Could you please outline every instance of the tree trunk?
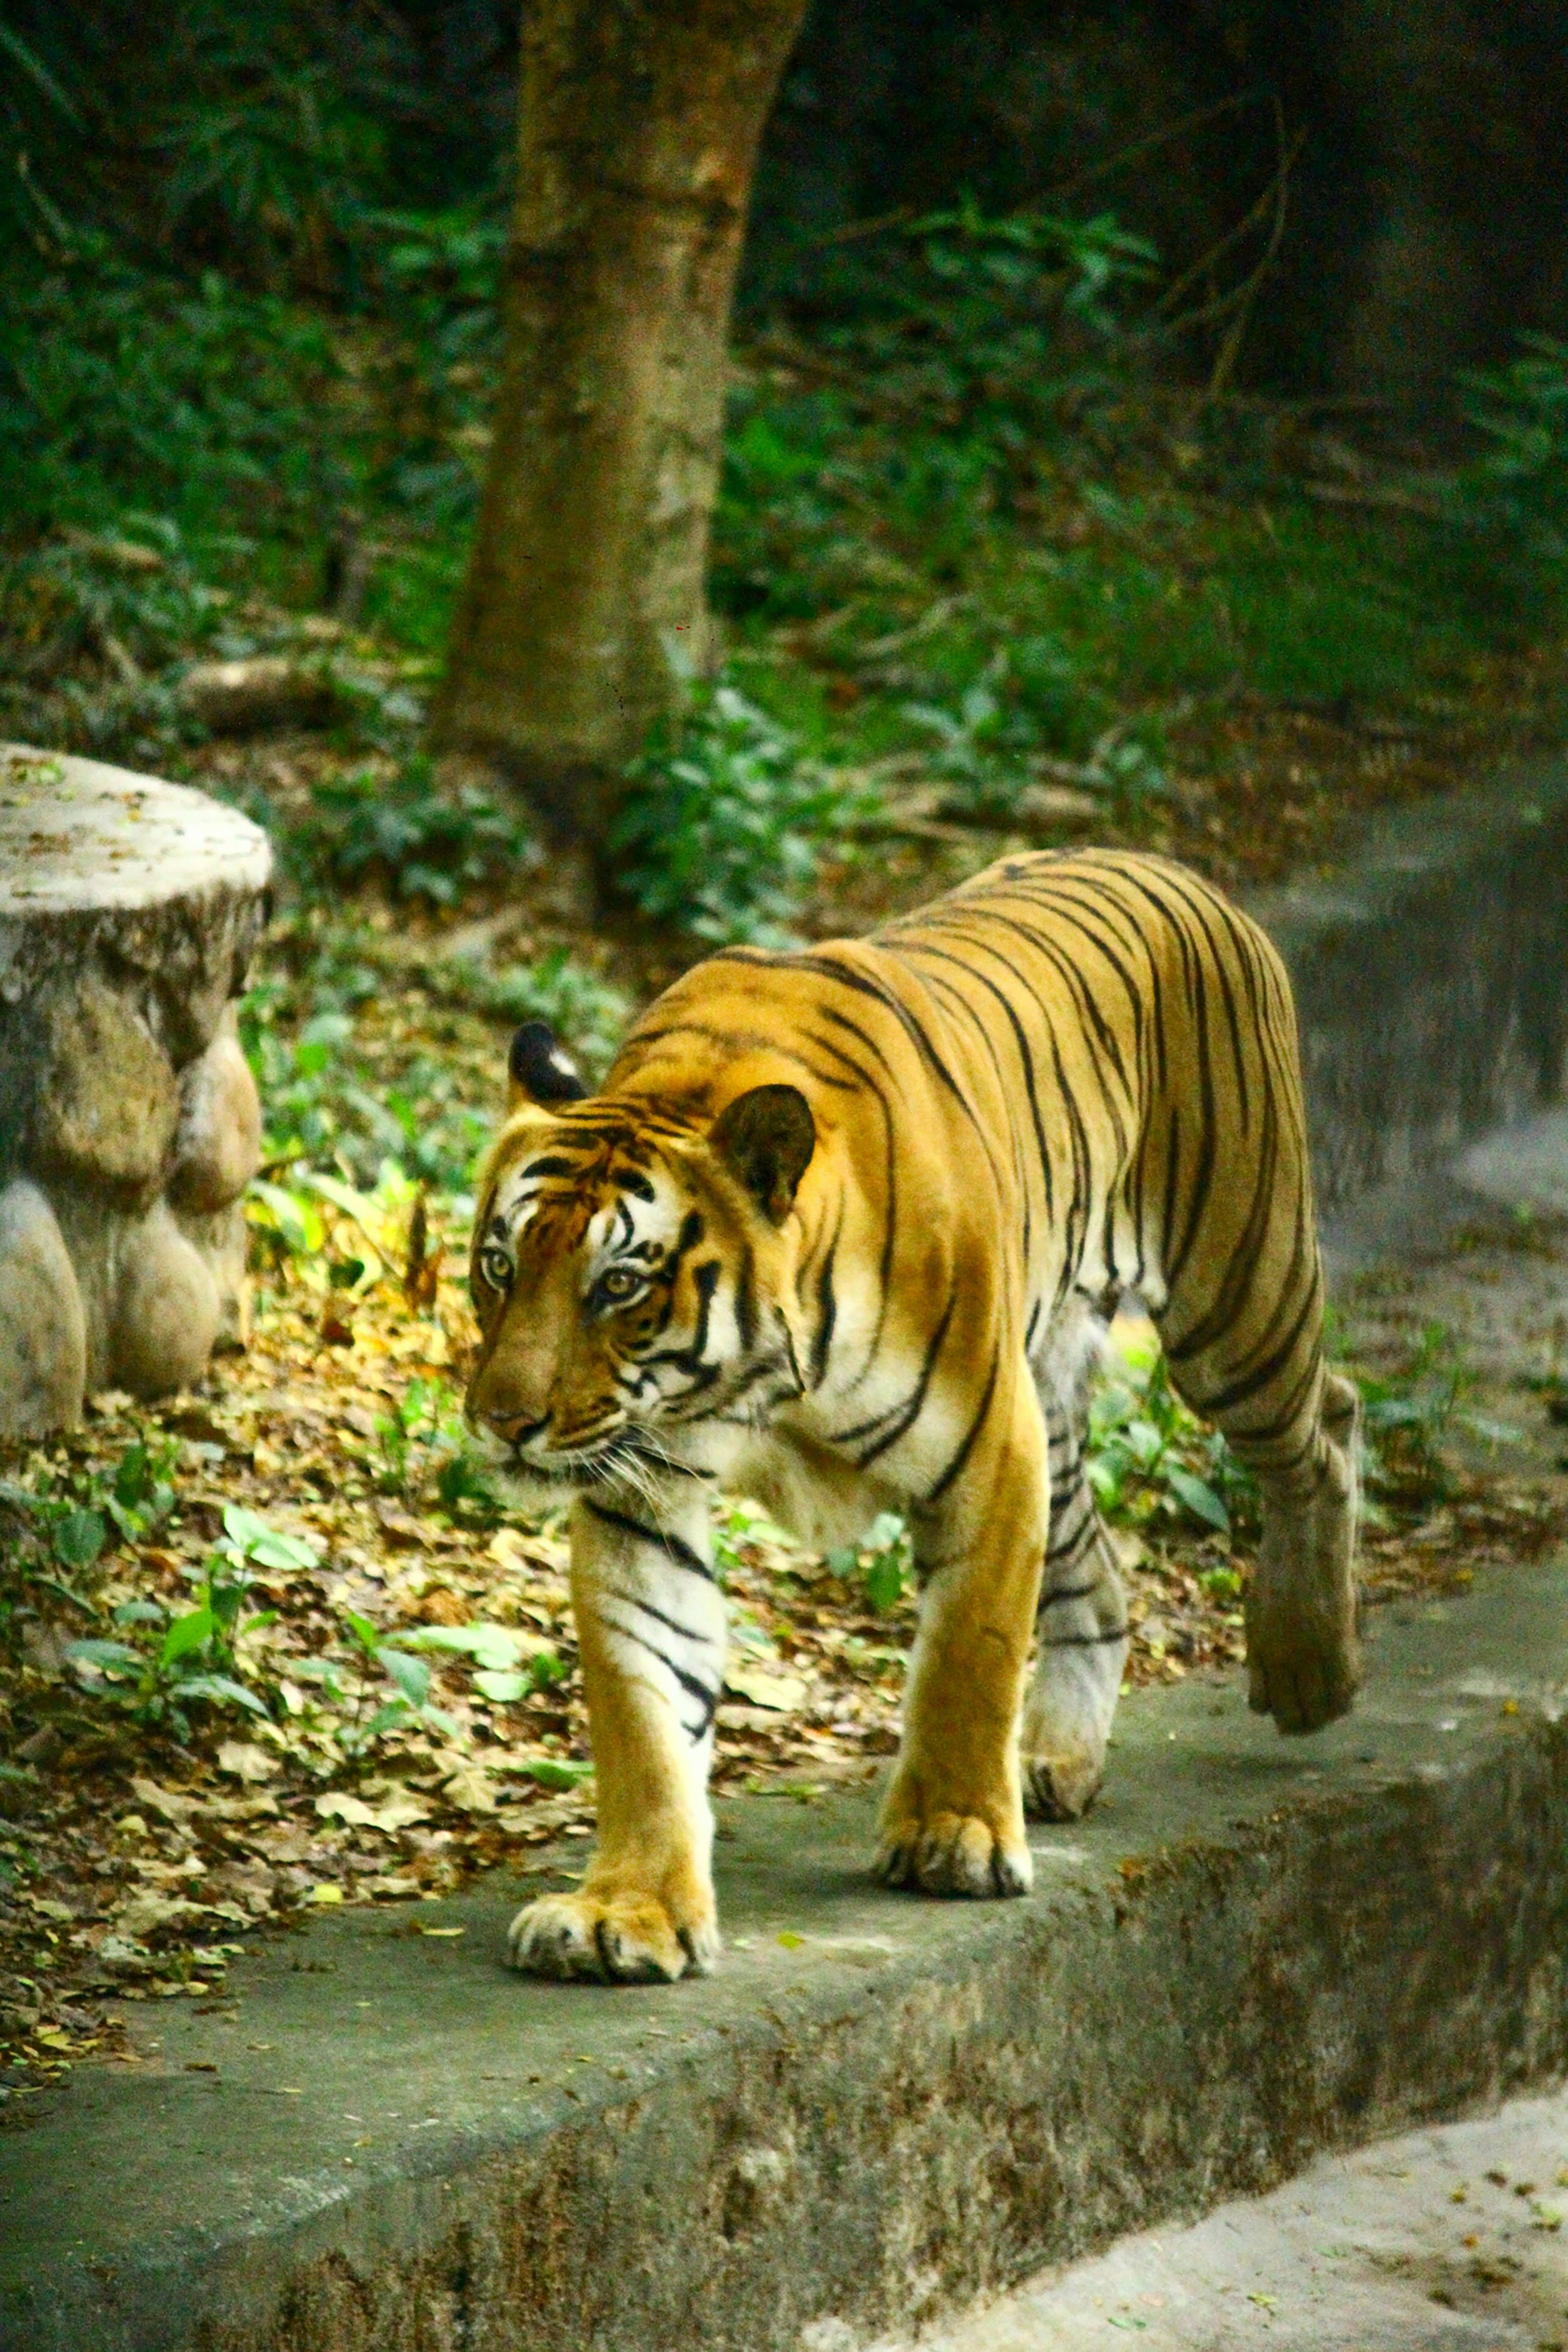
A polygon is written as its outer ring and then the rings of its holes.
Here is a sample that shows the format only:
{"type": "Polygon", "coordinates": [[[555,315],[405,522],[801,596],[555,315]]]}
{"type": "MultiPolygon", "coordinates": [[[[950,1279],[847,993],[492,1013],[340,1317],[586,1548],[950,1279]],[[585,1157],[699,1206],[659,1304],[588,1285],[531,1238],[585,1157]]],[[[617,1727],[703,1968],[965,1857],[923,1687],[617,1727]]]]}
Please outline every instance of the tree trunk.
{"type": "Polygon", "coordinates": [[[489,475],[433,731],[437,751],[478,762],[524,796],[553,841],[597,852],[613,816],[625,763],[677,691],[683,656],[700,667],[709,640],[703,582],[721,448],[728,320],[759,139],[806,0],[524,0],[519,195],[510,267],[508,352],[489,475]]]}

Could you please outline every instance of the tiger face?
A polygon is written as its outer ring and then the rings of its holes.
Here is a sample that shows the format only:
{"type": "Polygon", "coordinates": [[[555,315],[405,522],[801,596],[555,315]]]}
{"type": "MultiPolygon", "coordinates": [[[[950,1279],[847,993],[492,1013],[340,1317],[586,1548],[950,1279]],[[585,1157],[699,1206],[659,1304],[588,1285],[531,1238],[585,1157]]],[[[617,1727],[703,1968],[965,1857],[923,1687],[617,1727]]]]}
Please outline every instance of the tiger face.
{"type": "Polygon", "coordinates": [[[762,1087],[736,1098],[705,1125],[655,1101],[591,1098],[541,1024],[520,1030],[510,1057],[514,1105],[487,1167],[475,1223],[469,1280],[482,1341],[465,1404],[468,1417],[509,1481],[534,1500],[616,1479],[636,1481],[638,1465],[706,1473],[722,1465],[727,1443],[802,1389],[790,1277],[796,1241],[795,1192],[817,1143],[809,1107],[793,1087],[762,1087]]]}

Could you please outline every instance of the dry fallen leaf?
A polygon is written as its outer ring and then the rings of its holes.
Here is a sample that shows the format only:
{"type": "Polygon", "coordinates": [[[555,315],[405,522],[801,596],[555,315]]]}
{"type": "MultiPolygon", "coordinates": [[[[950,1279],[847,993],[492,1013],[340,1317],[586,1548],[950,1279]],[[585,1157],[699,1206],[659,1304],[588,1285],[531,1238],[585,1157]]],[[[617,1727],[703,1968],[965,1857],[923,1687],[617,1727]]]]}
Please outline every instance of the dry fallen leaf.
{"type": "Polygon", "coordinates": [[[466,1764],[448,1776],[442,1790],[447,1802],[461,1811],[475,1813],[494,1812],[497,1802],[494,1788],[488,1773],[477,1766],[466,1764]]]}
{"type": "Polygon", "coordinates": [[[314,1811],[325,1819],[335,1819],[352,1825],[362,1825],[373,1822],[375,1818],[374,1809],[362,1799],[344,1792],[332,1792],[317,1796],[314,1801],[314,1811]]]}
{"type": "Polygon", "coordinates": [[[799,1676],[774,1672],[732,1660],[725,1671],[725,1688],[760,1708],[791,1715],[804,1706],[808,1695],[808,1685],[799,1676]]]}
{"type": "Polygon", "coordinates": [[[281,1760],[277,1754],[251,1742],[226,1740],[218,1747],[216,1758],[217,1769],[226,1774],[250,1784],[275,1777],[282,1769],[281,1760]]]}

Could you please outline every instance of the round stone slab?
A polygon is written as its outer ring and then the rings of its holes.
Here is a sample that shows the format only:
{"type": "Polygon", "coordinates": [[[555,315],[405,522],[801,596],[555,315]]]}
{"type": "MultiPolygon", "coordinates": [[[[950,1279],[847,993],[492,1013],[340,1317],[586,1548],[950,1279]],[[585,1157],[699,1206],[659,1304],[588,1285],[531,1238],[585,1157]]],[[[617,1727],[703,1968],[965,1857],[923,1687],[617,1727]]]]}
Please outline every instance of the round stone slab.
{"type": "Polygon", "coordinates": [[[151,1396],[198,1378],[215,1344],[243,1330],[244,1231],[238,1199],[258,1162],[259,1105],[238,1041],[236,1003],[265,919],[270,847],[258,826],[196,791],[74,757],[0,745],[0,1436],[40,1433],[78,1418],[84,1391],[115,1385],[151,1396]]]}
{"type": "MultiPolygon", "coordinates": [[[[208,1045],[261,929],[272,856],[266,835],[247,817],[196,791],[85,759],[0,744],[0,1018],[56,974],[103,961],[146,975],[151,1027],[177,1068],[208,1045]]],[[[5,1088],[0,1077],[0,1167],[5,1161],[5,1088]]]]}
{"type": "Polygon", "coordinates": [[[259,894],[268,880],[272,860],[267,836],[250,819],[196,791],[85,759],[0,744],[0,921],[112,908],[134,910],[218,887],[259,894]]]}

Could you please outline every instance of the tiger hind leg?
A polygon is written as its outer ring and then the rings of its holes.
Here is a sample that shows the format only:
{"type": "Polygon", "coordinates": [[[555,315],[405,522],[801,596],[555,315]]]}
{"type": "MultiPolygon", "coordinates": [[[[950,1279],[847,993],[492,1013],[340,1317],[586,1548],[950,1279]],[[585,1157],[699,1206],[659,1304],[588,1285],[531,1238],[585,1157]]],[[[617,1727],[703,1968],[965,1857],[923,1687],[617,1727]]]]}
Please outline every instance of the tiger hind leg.
{"type": "Polygon", "coordinates": [[[1352,1384],[1337,1373],[1324,1372],[1316,1440],[1302,1469],[1282,1479],[1258,1466],[1264,1507],[1264,1531],[1258,1564],[1247,1592],[1246,1609],[1250,1708],[1272,1715],[1282,1734],[1310,1733],[1349,1711],[1362,1679],[1355,1556],[1358,1512],[1357,1444],[1359,1398],[1352,1384]]]}
{"type": "Polygon", "coordinates": [[[1064,1401],[1060,1385],[1045,1376],[1039,1380],[1049,1444],[1050,1510],[1044,1574],[1036,1621],[1037,1666],[1023,1712],[1019,1743],[1028,1811],[1050,1820],[1080,1818],[1100,1786],[1109,1737],[1129,1649],[1126,1604],[1110,1544],[1085,1472],[1082,1397],[1075,1373],[1064,1401]]]}

